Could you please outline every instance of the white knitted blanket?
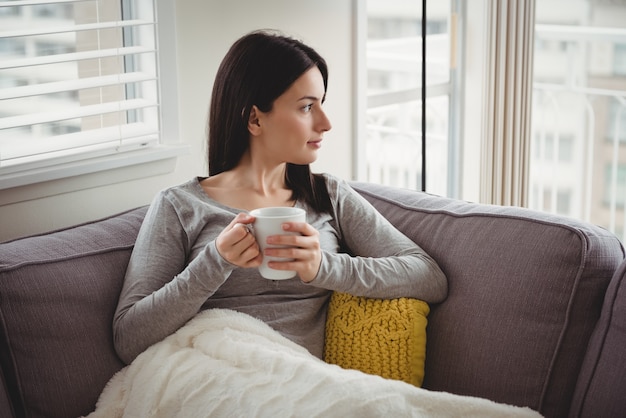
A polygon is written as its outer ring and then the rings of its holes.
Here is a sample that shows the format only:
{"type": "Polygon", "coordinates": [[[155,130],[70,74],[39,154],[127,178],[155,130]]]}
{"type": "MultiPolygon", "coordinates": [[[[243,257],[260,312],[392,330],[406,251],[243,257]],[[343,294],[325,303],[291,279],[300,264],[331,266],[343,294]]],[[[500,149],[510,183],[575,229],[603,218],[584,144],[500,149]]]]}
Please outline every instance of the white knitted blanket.
{"type": "Polygon", "coordinates": [[[328,364],[311,355],[308,351],[283,337],[264,323],[244,314],[228,310],[205,310],[174,334],[151,347],[113,377],[102,392],[96,409],[88,418],[137,417],[340,417],[481,417],[539,417],[537,413],[529,409],[500,404],[484,399],[424,390],[400,381],[390,380],[328,364]]]}

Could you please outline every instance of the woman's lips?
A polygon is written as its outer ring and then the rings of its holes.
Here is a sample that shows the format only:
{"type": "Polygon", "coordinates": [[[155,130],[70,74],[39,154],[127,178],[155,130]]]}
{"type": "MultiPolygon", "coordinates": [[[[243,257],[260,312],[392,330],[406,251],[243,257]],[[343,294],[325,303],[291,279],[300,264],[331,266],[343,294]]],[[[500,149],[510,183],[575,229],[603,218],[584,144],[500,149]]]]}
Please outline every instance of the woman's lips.
{"type": "Polygon", "coordinates": [[[312,140],[307,142],[308,145],[310,146],[318,149],[321,148],[322,142],[322,140],[320,139],[318,140],[312,140]]]}

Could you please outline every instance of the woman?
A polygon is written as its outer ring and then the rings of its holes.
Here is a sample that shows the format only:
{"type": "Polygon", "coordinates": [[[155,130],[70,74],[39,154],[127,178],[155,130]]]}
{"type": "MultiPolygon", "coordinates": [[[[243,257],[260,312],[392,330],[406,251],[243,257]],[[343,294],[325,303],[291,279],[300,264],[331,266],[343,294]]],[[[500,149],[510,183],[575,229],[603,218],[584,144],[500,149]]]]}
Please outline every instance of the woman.
{"type": "Polygon", "coordinates": [[[254,31],[235,42],[225,57],[218,71],[213,89],[209,119],[209,177],[195,179],[159,193],[151,205],[140,231],[129,264],[114,320],[115,347],[120,357],[128,363],[148,347],[174,332],[203,309],[226,308],[244,312],[262,320],[291,340],[305,347],[318,358],[322,356],[327,302],[333,290],[377,298],[416,297],[431,303],[443,300],[447,292],[446,278],[433,259],[385,220],[379,213],[344,182],[330,175],[312,174],[308,165],[316,160],[324,135],[332,127],[322,107],[326,96],[328,73],[325,60],[309,47],[284,35],[254,31]],[[265,206],[296,206],[307,210],[307,223],[286,223],[283,228],[300,234],[269,237],[272,244],[296,246],[295,248],[269,249],[263,255],[246,225],[255,221],[248,211],[265,206]],[[256,268],[264,255],[287,257],[294,261],[270,263],[271,268],[297,271],[298,277],[289,280],[275,281],[263,279],[256,268]]]}

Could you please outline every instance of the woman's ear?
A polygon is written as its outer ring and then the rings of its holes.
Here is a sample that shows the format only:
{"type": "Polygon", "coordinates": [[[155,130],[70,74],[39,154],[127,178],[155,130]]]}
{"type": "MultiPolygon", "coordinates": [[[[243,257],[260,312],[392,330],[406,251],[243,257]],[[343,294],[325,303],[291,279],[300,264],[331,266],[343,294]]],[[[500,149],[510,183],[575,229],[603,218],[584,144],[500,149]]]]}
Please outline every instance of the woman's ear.
{"type": "Polygon", "coordinates": [[[259,110],[255,105],[253,105],[250,112],[248,123],[248,129],[251,134],[255,136],[260,134],[261,128],[259,117],[261,112],[259,110]]]}

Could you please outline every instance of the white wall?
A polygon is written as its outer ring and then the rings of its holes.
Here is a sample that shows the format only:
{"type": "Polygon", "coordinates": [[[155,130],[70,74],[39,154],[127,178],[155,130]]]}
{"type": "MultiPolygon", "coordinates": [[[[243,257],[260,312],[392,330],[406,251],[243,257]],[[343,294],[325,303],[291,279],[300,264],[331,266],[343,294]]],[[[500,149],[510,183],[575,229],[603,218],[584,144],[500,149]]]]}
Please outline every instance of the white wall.
{"type": "Polygon", "coordinates": [[[319,0],[312,2],[296,2],[289,0],[240,0],[234,1],[212,0],[176,0],[180,140],[190,145],[191,152],[168,164],[156,163],[43,183],[0,191],[0,241],[72,225],[106,216],[138,206],[148,204],[158,190],[206,173],[205,142],[206,118],[213,77],[224,54],[233,41],[251,30],[263,28],[279,29],[301,39],[316,49],[328,61],[330,76],[326,107],[334,128],[327,134],[318,160],[313,167],[315,171],[324,171],[349,179],[352,173],[353,99],[353,19],[352,15],[353,1],[319,0]]]}

